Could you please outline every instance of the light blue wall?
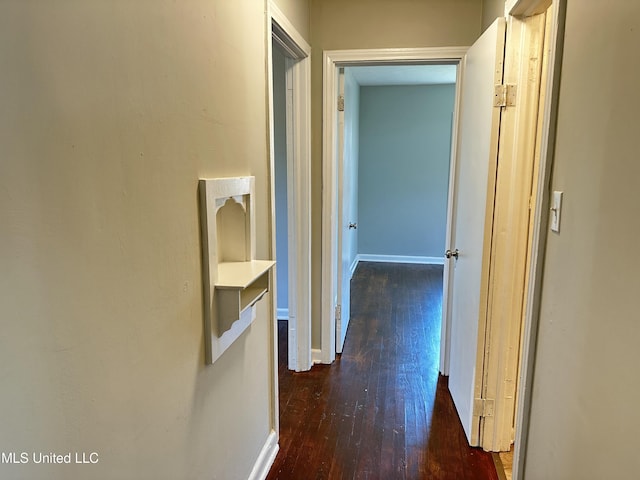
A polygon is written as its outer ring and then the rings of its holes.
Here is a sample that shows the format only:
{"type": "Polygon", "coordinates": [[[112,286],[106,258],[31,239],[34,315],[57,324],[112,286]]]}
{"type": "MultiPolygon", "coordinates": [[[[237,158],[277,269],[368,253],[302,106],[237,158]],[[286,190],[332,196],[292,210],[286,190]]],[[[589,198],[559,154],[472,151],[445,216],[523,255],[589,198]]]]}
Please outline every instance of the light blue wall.
{"type": "Polygon", "coordinates": [[[273,43],[273,77],[274,127],[275,175],[276,229],[277,291],[277,309],[288,309],[288,255],[287,214],[287,168],[286,145],[286,91],[285,68],[285,57],[277,44],[273,43]]]}
{"type": "Polygon", "coordinates": [[[427,86],[362,86],[360,92],[360,124],[358,252],[362,254],[435,257],[442,257],[445,245],[447,201],[452,118],[456,85],[431,85],[427,86]]]}

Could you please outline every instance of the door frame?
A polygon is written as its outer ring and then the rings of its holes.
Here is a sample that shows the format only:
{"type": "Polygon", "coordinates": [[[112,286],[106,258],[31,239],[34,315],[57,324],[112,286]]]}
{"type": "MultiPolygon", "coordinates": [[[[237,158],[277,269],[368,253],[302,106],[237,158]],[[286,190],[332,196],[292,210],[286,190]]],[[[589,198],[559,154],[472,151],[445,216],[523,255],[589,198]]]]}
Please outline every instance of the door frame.
{"type": "Polygon", "coordinates": [[[544,256],[547,241],[550,200],[550,183],[554,157],[558,106],[558,99],[564,40],[564,30],[567,0],[507,0],[505,12],[516,17],[525,17],[543,12],[553,3],[547,77],[543,81],[547,82],[547,92],[544,100],[540,149],[539,172],[534,181],[538,193],[535,199],[531,255],[528,281],[529,287],[526,300],[522,340],[520,379],[518,390],[518,402],[516,410],[513,474],[514,480],[523,480],[530,420],[538,326],[540,318],[544,256]]]}
{"type": "Polygon", "coordinates": [[[526,301],[529,290],[529,274],[534,218],[531,206],[538,196],[537,176],[540,164],[539,146],[541,139],[544,101],[548,86],[547,79],[552,11],[547,16],[543,10],[526,16],[508,16],[503,82],[517,89],[515,105],[503,108],[500,133],[493,234],[487,314],[487,343],[482,361],[484,367],[481,398],[490,400],[493,407],[493,414],[482,418],[480,445],[488,451],[508,451],[515,440],[515,416],[518,397],[520,358],[526,301]]]}
{"type": "MultiPolygon", "coordinates": [[[[272,39],[278,43],[286,53],[287,81],[292,88],[291,107],[291,118],[287,118],[287,173],[288,195],[287,201],[288,213],[289,306],[288,321],[288,365],[291,370],[304,371],[311,369],[311,136],[311,49],[309,45],[273,1],[269,0],[267,7],[267,69],[269,136],[269,158],[271,234],[271,256],[276,259],[274,125],[273,102],[273,62],[272,39]]],[[[273,324],[274,387],[277,393],[278,363],[278,345],[277,322],[273,324]]],[[[273,319],[277,318],[276,288],[274,284],[273,293],[273,319]]],[[[277,400],[273,406],[277,422],[277,400]]]]}
{"type": "MultiPolygon", "coordinates": [[[[340,270],[340,260],[337,249],[339,230],[338,225],[340,216],[337,210],[337,194],[340,188],[336,154],[338,122],[337,99],[338,93],[337,74],[339,68],[354,66],[393,65],[426,65],[447,62],[458,66],[449,180],[449,193],[450,197],[455,177],[455,168],[461,71],[463,67],[463,59],[468,47],[437,47],[427,48],[369,49],[335,50],[324,51],[323,58],[323,163],[322,254],[321,342],[320,361],[326,364],[332,363],[336,356],[336,329],[334,300],[337,292],[337,276],[340,270]]],[[[443,299],[443,313],[441,351],[448,348],[449,321],[450,311],[443,299]]],[[[451,239],[452,207],[450,198],[447,214],[447,240],[451,239]]],[[[445,372],[443,361],[447,356],[441,354],[440,371],[445,372]]],[[[445,261],[444,279],[450,279],[445,261]]],[[[448,283],[444,283],[446,292],[448,283]]]]}

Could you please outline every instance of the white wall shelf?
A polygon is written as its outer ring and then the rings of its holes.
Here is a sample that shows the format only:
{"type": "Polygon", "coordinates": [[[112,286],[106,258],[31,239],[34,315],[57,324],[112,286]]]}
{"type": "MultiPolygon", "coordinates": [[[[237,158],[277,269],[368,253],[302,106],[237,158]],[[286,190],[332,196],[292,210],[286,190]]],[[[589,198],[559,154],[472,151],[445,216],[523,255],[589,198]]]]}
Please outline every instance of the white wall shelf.
{"type": "Polygon", "coordinates": [[[215,284],[218,313],[218,323],[222,330],[228,330],[235,321],[239,320],[243,311],[255,305],[271,288],[269,273],[275,262],[271,261],[264,261],[255,260],[244,262],[227,262],[218,264],[218,278],[215,284]]]}
{"type": "Polygon", "coordinates": [[[255,317],[255,304],[271,289],[273,260],[255,260],[254,177],[200,179],[201,225],[203,244],[203,273],[205,304],[205,348],[206,362],[211,365],[249,326],[255,317]]]}

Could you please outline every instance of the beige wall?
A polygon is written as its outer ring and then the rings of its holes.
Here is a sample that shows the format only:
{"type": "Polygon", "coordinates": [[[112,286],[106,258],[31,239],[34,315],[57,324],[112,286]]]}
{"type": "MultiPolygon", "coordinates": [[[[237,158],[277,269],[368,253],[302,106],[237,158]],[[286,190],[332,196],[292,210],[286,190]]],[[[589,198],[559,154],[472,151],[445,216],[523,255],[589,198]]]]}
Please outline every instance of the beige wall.
{"type": "Polygon", "coordinates": [[[400,0],[391,2],[386,0],[311,0],[312,88],[312,253],[313,257],[312,328],[313,348],[320,348],[321,314],[321,242],[322,198],[321,194],[322,172],[322,58],[324,50],[366,48],[471,46],[480,34],[482,0],[400,0]]]}
{"type": "Polygon", "coordinates": [[[482,21],[481,30],[484,31],[487,27],[491,25],[495,19],[499,17],[504,16],[505,4],[505,0],[483,0],[482,5],[482,21]]]}
{"type": "Polygon", "coordinates": [[[638,305],[640,260],[636,252],[640,229],[638,218],[640,199],[640,150],[638,146],[638,113],[640,109],[640,66],[629,54],[629,49],[640,44],[640,4],[623,0],[604,2],[582,2],[569,0],[559,102],[558,133],[551,189],[564,191],[561,233],[549,235],[544,266],[544,281],[531,414],[531,427],[525,478],[537,480],[636,478],[640,469],[640,457],[637,452],[637,439],[640,426],[640,385],[638,378],[640,326],[638,305]]]}
{"type": "Polygon", "coordinates": [[[253,0],[195,0],[187,3],[164,0],[125,2],[98,0],[23,1],[2,3],[0,18],[0,318],[0,452],[99,452],[98,465],[0,465],[0,478],[57,479],[246,479],[270,430],[270,299],[261,301],[256,322],[213,366],[204,367],[197,181],[200,176],[256,175],[258,256],[269,256],[265,60],[265,2],[253,0]]]}

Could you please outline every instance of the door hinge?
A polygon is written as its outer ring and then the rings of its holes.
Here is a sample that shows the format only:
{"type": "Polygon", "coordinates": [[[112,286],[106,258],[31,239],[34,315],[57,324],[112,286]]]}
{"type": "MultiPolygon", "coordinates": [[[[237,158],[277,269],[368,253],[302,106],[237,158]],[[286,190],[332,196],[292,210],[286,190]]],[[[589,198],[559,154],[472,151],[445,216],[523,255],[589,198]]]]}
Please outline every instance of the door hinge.
{"type": "Polygon", "coordinates": [[[516,105],[517,91],[517,85],[513,84],[502,84],[498,85],[495,85],[494,92],[494,107],[501,107],[514,106],[516,105]]]}
{"type": "Polygon", "coordinates": [[[495,399],[491,399],[475,398],[474,401],[474,415],[481,417],[493,417],[495,410],[495,399]]]}
{"type": "Polygon", "coordinates": [[[341,305],[339,304],[338,303],[335,307],[335,320],[336,322],[340,322],[341,320],[341,305]]]}
{"type": "Polygon", "coordinates": [[[339,95],[338,97],[337,106],[338,111],[343,112],[345,109],[345,100],[343,95],[339,95]]]}

